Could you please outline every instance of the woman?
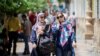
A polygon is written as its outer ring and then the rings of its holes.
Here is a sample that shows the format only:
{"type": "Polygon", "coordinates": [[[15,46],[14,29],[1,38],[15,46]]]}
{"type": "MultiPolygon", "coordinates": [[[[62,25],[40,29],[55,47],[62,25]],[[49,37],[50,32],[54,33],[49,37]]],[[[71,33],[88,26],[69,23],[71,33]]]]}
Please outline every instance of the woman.
{"type": "MultiPolygon", "coordinates": [[[[50,54],[49,49],[47,52],[47,49],[44,49],[44,45],[41,45],[45,42],[44,39],[48,41],[50,39],[48,38],[50,34],[49,33],[50,30],[48,29],[50,28],[49,25],[46,25],[45,18],[44,19],[44,14],[43,13],[39,13],[37,18],[37,22],[36,22],[35,26],[33,26],[34,31],[33,29],[34,32],[33,33],[35,33],[34,38],[35,36],[35,40],[34,41],[36,46],[38,46],[34,48],[37,49],[38,56],[50,56],[50,54]],[[46,38],[45,39],[45,37],[46,37],[46,38]],[[45,53],[45,51],[46,51],[46,52],[45,53]]],[[[32,34],[32,35],[33,35],[34,34],[32,34]]],[[[32,37],[33,39],[33,36],[32,37]]],[[[45,45],[45,47],[46,47],[46,46],[45,45]]]]}
{"type": "MultiPolygon", "coordinates": [[[[75,39],[73,35],[72,37],[73,34],[72,27],[71,23],[67,20],[65,20],[65,18],[63,14],[62,13],[58,13],[57,16],[58,23],[54,26],[52,25],[55,30],[56,27],[56,31],[54,32],[57,32],[53,34],[54,38],[55,38],[56,48],[56,56],[73,56],[73,43],[75,43],[75,39]]],[[[53,30],[53,29],[52,28],[52,30],[53,30]]]]}
{"type": "Polygon", "coordinates": [[[38,56],[36,48],[37,46],[37,42],[36,31],[33,29],[32,28],[31,40],[32,45],[32,49],[31,56],[38,56]]]}

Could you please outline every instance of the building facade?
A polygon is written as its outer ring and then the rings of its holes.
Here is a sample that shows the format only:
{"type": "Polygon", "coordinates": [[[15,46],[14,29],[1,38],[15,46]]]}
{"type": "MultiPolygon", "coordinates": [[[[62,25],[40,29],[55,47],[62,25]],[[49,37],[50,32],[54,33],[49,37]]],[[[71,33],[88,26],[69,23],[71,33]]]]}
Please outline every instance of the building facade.
{"type": "Polygon", "coordinates": [[[72,12],[75,12],[75,14],[78,18],[78,21],[81,21],[78,23],[80,27],[84,30],[84,33],[83,33],[85,37],[85,40],[92,40],[95,42],[93,43],[92,43],[95,48],[97,54],[98,53],[100,52],[100,0],[71,0],[69,7],[70,5],[69,9],[70,7],[70,14],[72,14],[72,12]]]}

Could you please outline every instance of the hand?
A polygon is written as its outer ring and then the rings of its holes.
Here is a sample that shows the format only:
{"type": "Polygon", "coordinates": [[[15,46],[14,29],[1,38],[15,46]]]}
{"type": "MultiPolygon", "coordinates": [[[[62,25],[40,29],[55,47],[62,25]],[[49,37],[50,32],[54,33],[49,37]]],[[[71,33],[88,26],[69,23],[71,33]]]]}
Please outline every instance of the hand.
{"type": "Polygon", "coordinates": [[[39,34],[43,34],[44,33],[42,27],[39,27],[37,30],[38,35],[39,34]]]}
{"type": "Polygon", "coordinates": [[[45,32],[41,31],[40,30],[40,34],[43,34],[45,32]]]}
{"type": "Polygon", "coordinates": [[[36,48],[38,46],[35,44],[36,43],[32,44],[32,48],[36,48]]]}
{"type": "Polygon", "coordinates": [[[37,32],[38,34],[42,34],[45,33],[41,30],[38,30],[37,32]]]}
{"type": "Polygon", "coordinates": [[[73,41],[72,46],[75,48],[77,48],[77,44],[73,41]]]}

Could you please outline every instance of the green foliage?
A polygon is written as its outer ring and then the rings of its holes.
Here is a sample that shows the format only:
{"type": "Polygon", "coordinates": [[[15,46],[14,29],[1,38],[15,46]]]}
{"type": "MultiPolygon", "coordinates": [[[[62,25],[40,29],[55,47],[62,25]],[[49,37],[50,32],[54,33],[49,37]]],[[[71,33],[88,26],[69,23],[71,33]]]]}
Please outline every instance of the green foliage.
{"type": "Polygon", "coordinates": [[[12,14],[13,13],[22,13],[26,12],[30,10],[35,11],[39,11],[44,9],[47,8],[47,4],[45,0],[0,0],[0,13],[12,14]]]}
{"type": "Polygon", "coordinates": [[[59,3],[64,2],[64,0],[58,0],[59,3]]]}

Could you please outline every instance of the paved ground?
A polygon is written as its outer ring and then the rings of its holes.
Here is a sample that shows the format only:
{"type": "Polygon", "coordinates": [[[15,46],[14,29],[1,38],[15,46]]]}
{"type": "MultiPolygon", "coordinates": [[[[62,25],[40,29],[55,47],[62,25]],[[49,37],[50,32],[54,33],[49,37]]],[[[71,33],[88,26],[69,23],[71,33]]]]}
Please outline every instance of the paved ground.
{"type": "Polygon", "coordinates": [[[77,27],[77,48],[75,49],[76,53],[76,56],[100,56],[100,51],[97,51],[95,47],[95,40],[94,39],[90,40],[85,40],[84,34],[84,30],[83,27],[80,27],[84,25],[81,25],[77,27]]]}
{"type": "MultiPolygon", "coordinates": [[[[22,54],[24,51],[24,43],[23,42],[19,42],[18,44],[17,42],[17,50],[18,56],[31,56],[29,55],[22,55],[22,54]]],[[[30,51],[31,53],[32,47],[31,42],[30,44],[29,42],[30,51]]]]}
{"type": "Polygon", "coordinates": [[[92,41],[89,41],[90,43],[87,42],[84,37],[84,31],[82,29],[78,28],[77,33],[77,48],[75,49],[76,53],[76,56],[94,56],[92,55],[92,51],[93,49],[91,45],[90,45],[92,41]]]}

